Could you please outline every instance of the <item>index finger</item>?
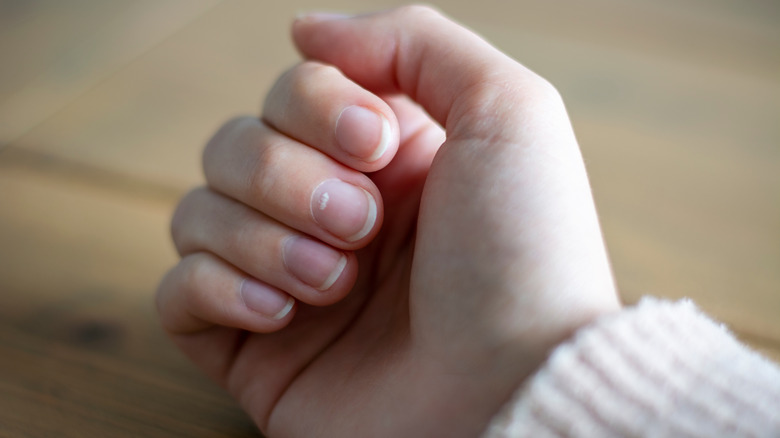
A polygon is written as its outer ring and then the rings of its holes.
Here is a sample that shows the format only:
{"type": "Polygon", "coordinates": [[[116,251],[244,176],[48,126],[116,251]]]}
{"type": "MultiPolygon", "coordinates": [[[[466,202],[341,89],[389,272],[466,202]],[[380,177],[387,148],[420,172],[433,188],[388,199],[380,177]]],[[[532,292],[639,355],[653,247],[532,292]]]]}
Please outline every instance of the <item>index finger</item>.
{"type": "Polygon", "coordinates": [[[490,116],[497,105],[518,108],[518,96],[522,100],[524,96],[531,98],[541,90],[553,89],[545,80],[502,53],[472,32],[449,20],[433,9],[422,6],[407,6],[387,12],[348,18],[334,18],[328,15],[312,14],[297,20],[293,26],[293,38],[298,48],[305,56],[337,66],[345,75],[374,93],[404,93],[422,105],[431,116],[447,129],[449,137],[460,134],[485,136],[495,132],[495,123],[479,123],[490,116]]]}

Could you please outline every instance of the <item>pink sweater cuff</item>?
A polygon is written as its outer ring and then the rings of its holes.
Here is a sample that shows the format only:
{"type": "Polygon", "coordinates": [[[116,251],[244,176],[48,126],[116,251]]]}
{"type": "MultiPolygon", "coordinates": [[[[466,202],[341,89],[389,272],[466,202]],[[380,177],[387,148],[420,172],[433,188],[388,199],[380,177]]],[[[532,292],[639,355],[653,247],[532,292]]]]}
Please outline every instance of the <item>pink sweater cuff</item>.
{"type": "Polygon", "coordinates": [[[645,297],[637,306],[603,318],[579,331],[573,339],[554,350],[545,365],[521,387],[514,397],[494,419],[483,436],[487,438],[506,437],[611,437],[615,436],[686,437],[719,437],[723,436],[780,437],[780,371],[776,365],[740,344],[725,328],[706,317],[689,301],[673,303],[645,297]]]}

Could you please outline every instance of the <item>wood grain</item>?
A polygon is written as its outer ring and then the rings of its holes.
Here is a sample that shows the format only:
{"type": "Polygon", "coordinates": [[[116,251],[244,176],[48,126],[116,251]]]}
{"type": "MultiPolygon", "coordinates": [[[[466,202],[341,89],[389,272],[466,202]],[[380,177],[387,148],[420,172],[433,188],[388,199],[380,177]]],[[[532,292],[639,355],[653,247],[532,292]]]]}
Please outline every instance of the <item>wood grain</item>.
{"type": "MultiPolygon", "coordinates": [[[[289,21],[301,10],[366,11],[400,3],[369,1],[302,2],[295,5],[244,0],[105,2],[86,0],[64,3],[41,1],[0,3],[0,211],[0,437],[93,436],[259,436],[244,413],[173,348],[159,327],[152,301],[158,279],[177,260],[166,229],[177,198],[200,181],[200,150],[212,131],[231,115],[257,112],[263,95],[279,73],[299,59],[286,37],[289,21]]],[[[773,1],[692,0],[556,2],[434,1],[443,10],[476,30],[505,51],[551,80],[564,96],[581,143],[623,299],[630,304],[646,294],[675,298],[689,296],[766,355],[780,361],[780,98],[780,7],[773,1]]]]}
{"type": "Polygon", "coordinates": [[[206,380],[171,345],[157,322],[152,301],[156,283],[175,258],[166,232],[171,203],[106,186],[85,184],[84,178],[66,178],[67,172],[44,172],[30,168],[30,160],[15,160],[11,149],[0,154],[0,204],[5,208],[0,216],[0,273],[2,292],[0,304],[0,436],[239,436],[257,436],[251,422],[221,390],[206,380]]]}
{"type": "Polygon", "coordinates": [[[219,0],[108,2],[85,0],[65,2],[36,0],[27,2],[5,2],[1,3],[0,50],[5,61],[0,73],[0,146],[11,143],[43,121],[66,108],[68,104],[95,85],[120,70],[140,55],[196,17],[219,0]]]}

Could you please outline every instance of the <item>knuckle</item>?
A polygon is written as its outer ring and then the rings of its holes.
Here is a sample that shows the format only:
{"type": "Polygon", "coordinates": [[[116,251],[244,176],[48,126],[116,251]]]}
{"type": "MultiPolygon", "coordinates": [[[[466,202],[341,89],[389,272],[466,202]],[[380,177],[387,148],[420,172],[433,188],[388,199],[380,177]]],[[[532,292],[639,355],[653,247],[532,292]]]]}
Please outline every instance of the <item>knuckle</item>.
{"type": "Polygon", "coordinates": [[[242,214],[235,218],[235,226],[219,234],[222,240],[221,247],[218,253],[235,264],[241,266],[251,267],[257,262],[261,262],[262,258],[259,254],[258,247],[263,247],[262,231],[256,218],[249,214],[242,214]]]}
{"type": "Polygon", "coordinates": [[[205,178],[211,186],[229,188],[232,179],[225,170],[234,159],[236,153],[240,153],[241,148],[256,141],[262,125],[258,117],[248,116],[234,117],[224,124],[205,146],[202,155],[202,165],[205,178]]]}
{"type": "Polygon", "coordinates": [[[191,212],[193,207],[198,201],[197,201],[207,189],[204,187],[199,187],[192,190],[183,196],[176,208],[170,222],[170,233],[173,243],[180,255],[185,254],[188,250],[187,248],[189,224],[192,216],[191,212]]]}
{"type": "Polygon", "coordinates": [[[255,126],[259,123],[256,117],[247,115],[233,117],[225,122],[209,140],[204,148],[203,157],[204,166],[208,167],[208,163],[218,154],[222,151],[224,147],[229,145],[243,133],[247,131],[251,126],[255,126]]]}
{"type": "Polygon", "coordinates": [[[258,153],[257,161],[253,169],[249,174],[246,183],[248,190],[248,196],[252,200],[251,204],[260,206],[266,203],[270,196],[278,190],[280,182],[278,176],[278,169],[284,169],[289,154],[283,140],[279,139],[277,140],[269,139],[258,153]]]}
{"type": "Polygon", "coordinates": [[[155,295],[155,304],[158,312],[161,316],[164,327],[167,331],[176,332],[178,328],[175,326],[176,316],[183,310],[181,305],[190,305],[197,296],[208,276],[209,264],[208,254],[203,253],[195,253],[182,258],[177,265],[168,271],[163,278],[155,295]]]}
{"type": "MultiPolygon", "coordinates": [[[[174,267],[167,271],[159,284],[154,297],[154,303],[158,313],[162,316],[164,316],[170,300],[171,290],[171,280],[178,268],[178,264],[174,267]]],[[[163,318],[163,322],[165,322],[165,318],[163,318]]]]}
{"type": "Polygon", "coordinates": [[[530,84],[529,90],[534,101],[543,104],[559,103],[562,99],[560,93],[554,85],[546,79],[536,74],[534,74],[529,78],[530,84]]]}
{"type": "Polygon", "coordinates": [[[463,92],[456,101],[453,121],[458,119],[457,128],[452,132],[452,136],[490,138],[494,141],[508,140],[513,136],[521,135],[519,127],[527,126],[531,123],[547,126],[554,121],[567,119],[563,101],[558,91],[549,81],[527,70],[519,72],[509,72],[509,74],[487,75],[463,92]]]}
{"type": "Polygon", "coordinates": [[[439,19],[443,16],[441,12],[433,6],[425,4],[412,4],[399,7],[396,11],[400,18],[407,20],[434,19],[439,19]]]}
{"type": "Polygon", "coordinates": [[[338,68],[332,65],[326,64],[316,61],[305,61],[295,67],[287,72],[282,82],[286,82],[289,92],[291,96],[306,96],[314,94],[321,84],[328,83],[333,78],[343,76],[338,68]]]}
{"type": "Polygon", "coordinates": [[[179,289],[187,294],[188,298],[197,300],[200,295],[201,286],[208,283],[209,273],[211,270],[212,261],[208,255],[204,253],[194,253],[185,257],[180,261],[179,284],[179,289]]]}
{"type": "Polygon", "coordinates": [[[550,82],[538,75],[528,70],[524,70],[518,74],[514,71],[507,74],[488,74],[475,84],[466,92],[462,94],[466,108],[479,112],[482,110],[493,114],[497,108],[501,109],[514,108],[518,115],[526,111],[530,111],[561,104],[561,98],[557,90],[550,82]]]}

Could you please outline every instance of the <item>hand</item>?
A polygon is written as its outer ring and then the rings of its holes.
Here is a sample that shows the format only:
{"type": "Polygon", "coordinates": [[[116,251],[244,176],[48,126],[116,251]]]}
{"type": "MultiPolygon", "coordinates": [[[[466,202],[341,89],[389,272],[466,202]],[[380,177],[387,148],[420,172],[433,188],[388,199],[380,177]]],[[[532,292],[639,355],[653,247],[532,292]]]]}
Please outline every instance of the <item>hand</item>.
{"type": "Polygon", "coordinates": [[[552,85],[428,7],[405,7],[393,11],[352,18],[312,15],[295,21],[292,38],[307,60],[283,75],[268,94],[261,120],[246,117],[227,123],[208,144],[203,157],[208,187],[193,190],[181,203],[173,219],[172,234],[182,258],[159,285],[158,304],[164,326],[187,355],[233,394],[268,436],[476,436],[516,388],[539,366],[551,348],[594,318],[619,307],[581,156],[562,102],[552,85]]]}

